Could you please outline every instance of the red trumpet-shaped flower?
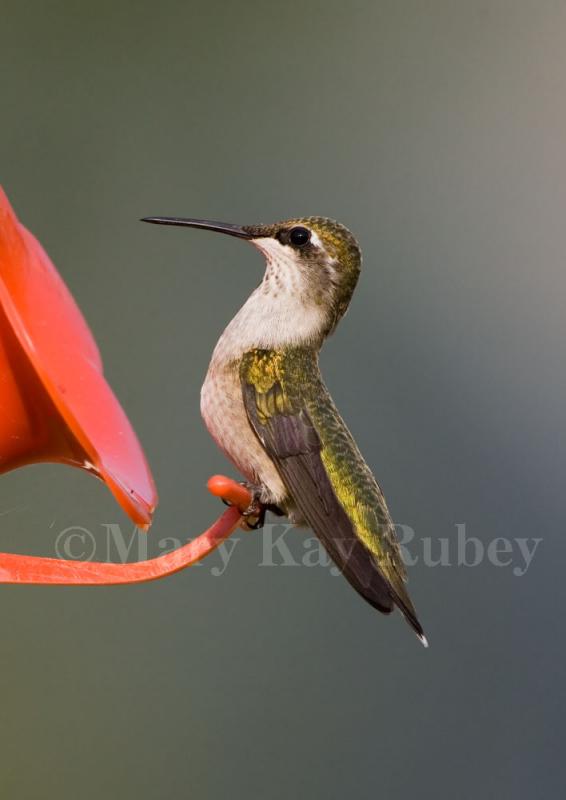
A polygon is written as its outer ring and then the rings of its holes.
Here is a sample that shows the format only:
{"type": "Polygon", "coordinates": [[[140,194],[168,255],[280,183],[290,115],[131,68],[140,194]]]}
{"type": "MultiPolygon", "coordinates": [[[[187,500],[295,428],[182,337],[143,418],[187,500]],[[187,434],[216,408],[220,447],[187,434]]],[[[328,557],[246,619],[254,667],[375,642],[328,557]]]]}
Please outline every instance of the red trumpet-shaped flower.
{"type": "Polygon", "coordinates": [[[138,526],[148,528],[157,500],[153,480],[140,446],[126,416],[103,376],[101,359],[95,342],[86,323],[72,297],[41,245],[18,221],[4,192],[0,191],[0,473],[30,463],[44,461],[61,462],[84,468],[94,473],[105,482],[125,511],[138,526]]]}
{"type": "MultiPolygon", "coordinates": [[[[154,482],[139,443],[123,410],[103,377],[102,363],[95,341],[75,302],[41,245],[19,221],[0,186],[0,473],[28,464],[40,462],[59,462],[86,469],[103,480],[127,514],[140,528],[149,528],[157,499],[154,482]]],[[[150,561],[133,564],[115,564],[76,562],[11,554],[0,554],[0,582],[39,583],[126,583],[157,578],[194,563],[220,544],[241,523],[241,511],[251,502],[248,491],[233,481],[218,476],[209,482],[209,491],[230,501],[234,505],[207,532],[178,550],[150,561]]]]}

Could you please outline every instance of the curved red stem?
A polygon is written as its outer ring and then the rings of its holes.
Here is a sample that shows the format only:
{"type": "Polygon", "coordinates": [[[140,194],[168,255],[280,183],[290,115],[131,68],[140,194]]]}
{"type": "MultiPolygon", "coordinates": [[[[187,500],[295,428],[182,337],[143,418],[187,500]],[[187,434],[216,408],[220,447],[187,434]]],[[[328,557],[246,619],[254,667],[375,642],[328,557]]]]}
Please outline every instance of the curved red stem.
{"type": "Polygon", "coordinates": [[[0,553],[0,583],[55,585],[102,585],[136,583],[158,579],[172,574],[196,563],[212,552],[239,527],[242,520],[242,511],[251,503],[251,496],[247,489],[240,484],[223,476],[213,476],[207,484],[210,492],[232,504],[214,524],[193,540],[171,552],[146,561],[122,564],[101,562],[77,561],[4,553],[0,553]]]}

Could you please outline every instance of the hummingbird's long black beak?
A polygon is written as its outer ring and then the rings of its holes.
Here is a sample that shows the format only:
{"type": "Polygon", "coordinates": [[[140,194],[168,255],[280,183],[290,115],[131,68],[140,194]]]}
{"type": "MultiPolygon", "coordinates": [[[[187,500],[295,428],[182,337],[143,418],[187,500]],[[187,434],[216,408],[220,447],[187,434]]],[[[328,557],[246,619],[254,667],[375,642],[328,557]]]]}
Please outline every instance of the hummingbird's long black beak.
{"type": "Polygon", "coordinates": [[[184,226],[209,230],[222,233],[240,238],[249,239],[253,239],[253,234],[241,226],[211,220],[207,220],[188,218],[166,217],[147,217],[140,220],[141,221],[156,224],[175,226],[184,226]]]}

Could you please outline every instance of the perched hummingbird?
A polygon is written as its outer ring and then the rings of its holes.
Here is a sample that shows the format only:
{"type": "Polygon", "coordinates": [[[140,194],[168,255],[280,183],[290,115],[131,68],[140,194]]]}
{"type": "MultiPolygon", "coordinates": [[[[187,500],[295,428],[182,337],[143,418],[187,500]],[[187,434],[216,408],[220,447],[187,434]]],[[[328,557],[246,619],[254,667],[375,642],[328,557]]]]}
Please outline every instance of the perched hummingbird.
{"type": "Polygon", "coordinates": [[[201,393],[201,412],[210,435],[248,481],[255,500],[248,512],[260,516],[265,507],[285,515],[294,523],[311,527],[351,585],[375,608],[389,614],[396,604],[425,646],[425,637],[405,585],[406,575],[390,514],[381,490],[335,406],[320,374],[318,356],[322,345],[347,310],[360,273],[361,251],[355,238],[345,226],[324,217],[299,218],[268,225],[241,226],[206,220],[149,216],[144,222],[207,229],[250,241],[267,259],[264,278],[224,331],[215,348],[201,393]]]}

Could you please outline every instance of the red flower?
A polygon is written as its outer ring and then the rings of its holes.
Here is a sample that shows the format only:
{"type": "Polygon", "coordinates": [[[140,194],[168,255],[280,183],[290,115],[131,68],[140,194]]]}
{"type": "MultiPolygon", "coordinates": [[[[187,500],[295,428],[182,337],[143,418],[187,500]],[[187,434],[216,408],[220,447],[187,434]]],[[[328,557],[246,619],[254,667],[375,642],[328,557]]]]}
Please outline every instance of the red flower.
{"type": "Polygon", "coordinates": [[[30,463],[45,461],[63,462],[92,471],[105,482],[127,514],[139,527],[148,528],[157,500],[154,483],[139,443],[120,405],[103,377],[102,364],[96,344],[74,300],[38,241],[18,221],[4,192],[0,190],[0,473],[30,463]]]}
{"type": "MultiPolygon", "coordinates": [[[[148,529],[157,501],[157,495],[150,471],[138,441],[122,408],[103,377],[102,362],[94,339],[74,300],[41,245],[19,221],[0,186],[0,473],[28,464],[47,461],[65,463],[88,470],[103,480],[124,510],[139,527],[148,529]]],[[[203,535],[173,553],[139,564],[113,564],[76,562],[0,553],[0,581],[34,583],[117,583],[152,579],[177,570],[201,558],[213,549],[237,527],[241,520],[240,510],[250,502],[249,493],[235,482],[217,476],[208,483],[211,492],[232,501],[236,507],[230,509],[203,535]]]]}

